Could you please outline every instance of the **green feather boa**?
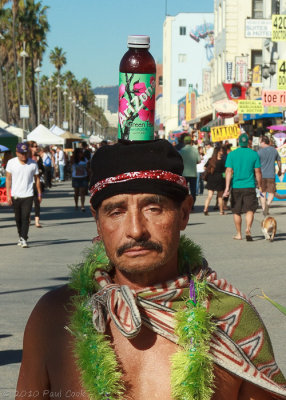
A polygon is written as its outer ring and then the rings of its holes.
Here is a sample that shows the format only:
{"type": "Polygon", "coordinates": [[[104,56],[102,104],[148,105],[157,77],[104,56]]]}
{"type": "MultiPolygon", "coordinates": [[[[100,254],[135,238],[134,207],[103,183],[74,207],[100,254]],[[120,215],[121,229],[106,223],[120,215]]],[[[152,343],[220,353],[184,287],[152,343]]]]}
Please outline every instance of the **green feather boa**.
{"type": "MultiPolygon", "coordinates": [[[[91,295],[100,289],[93,278],[96,269],[110,270],[109,262],[102,243],[98,242],[88,252],[83,264],[73,267],[69,286],[78,292],[72,299],[75,311],[72,316],[68,329],[75,337],[75,343],[74,352],[77,364],[81,372],[81,383],[92,400],[124,400],[124,390],[123,377],[118,364],[115,353],[110,344],[109,337],[96,331],[92,322],[92,311],[88,305],[91,295]]],[[[213,390],[213,363],[209,352],[211,335],[215,328],[215,324],[211,320],[211,316],[205,308],[205,303],[210,291],[205,280],[199,281],[194,278],[197,304],[188,298],[185,302],[185,307],[175,314],[176,322],[175,332],[179,338],[178,343],[180,347],[179,351],[172,356],[171,386],[173,399],[184,400],[210,400],[213,390]]],[[[199,246],[183,236],[180,241],[178,252],[179,256],[179,272],[183,274],[187,267],[192,269],[202,264],[202,252],[199,246]]]]}

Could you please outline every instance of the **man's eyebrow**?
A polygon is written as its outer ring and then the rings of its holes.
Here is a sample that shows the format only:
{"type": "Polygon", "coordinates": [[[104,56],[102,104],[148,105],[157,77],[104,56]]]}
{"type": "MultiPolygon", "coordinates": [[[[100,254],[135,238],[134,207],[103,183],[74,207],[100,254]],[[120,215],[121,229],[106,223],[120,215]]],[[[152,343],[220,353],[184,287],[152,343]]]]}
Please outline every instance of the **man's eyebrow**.
{"type": "Polygon", "coordinates": [[[120,201],[112,203],[113,202],[108,203],[103,206],[103,211],[104,213],[108,213],[112,211],[117,208],[127,207],[126,206],[126,201],[122,200],[124,201],[120,201]]]}
{"type": "Polygon", "coordinates": [[[162,205],[166,203],[167,201],[167,199],[160,195],[152,195],[145,197],[141,200],[140,201],[140,205],[141,207],[149,204],[154,203],[160,205],[162,205]]]}

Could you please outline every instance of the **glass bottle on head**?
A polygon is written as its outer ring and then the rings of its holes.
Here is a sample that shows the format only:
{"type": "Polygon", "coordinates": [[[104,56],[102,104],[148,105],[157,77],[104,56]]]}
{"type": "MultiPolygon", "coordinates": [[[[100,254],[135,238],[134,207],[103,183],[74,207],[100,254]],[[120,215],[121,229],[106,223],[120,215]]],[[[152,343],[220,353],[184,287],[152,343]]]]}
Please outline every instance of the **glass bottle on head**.
{"type": "Polygon", "coordinates": [[[128,50],[121,59],[119,70],[119,97],[118,120],[118,141],[145,141],[154,140],[155,95],[156,77],[156,63],[149,51],[150,45],[150,37],[143,35],[132,35],[128,37],[128,50]]]}

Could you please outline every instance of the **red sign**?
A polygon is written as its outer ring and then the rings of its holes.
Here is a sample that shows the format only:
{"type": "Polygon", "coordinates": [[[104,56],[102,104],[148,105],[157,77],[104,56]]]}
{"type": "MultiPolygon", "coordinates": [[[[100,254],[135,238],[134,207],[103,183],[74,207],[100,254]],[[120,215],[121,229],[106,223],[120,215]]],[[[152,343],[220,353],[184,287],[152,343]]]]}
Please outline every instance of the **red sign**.
{"type": "Polygon", "coordinates": [[[246,99],[246,94],[247,88],[238,83],[223,83],[224,88],[228,97],[228,99],[236,101],[246,99]]]}

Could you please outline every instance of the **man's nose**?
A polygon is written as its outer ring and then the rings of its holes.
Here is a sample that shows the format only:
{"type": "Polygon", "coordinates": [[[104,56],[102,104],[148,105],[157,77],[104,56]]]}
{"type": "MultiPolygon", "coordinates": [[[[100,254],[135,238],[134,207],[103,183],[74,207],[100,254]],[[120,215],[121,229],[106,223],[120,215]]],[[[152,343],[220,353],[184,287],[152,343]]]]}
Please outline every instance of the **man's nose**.
{"type": "Polygon", "coordinates": [[[126,224],[126,236],[132,238],[136,240],[145,238],[144,239],[148,238],[148,232],[146,224],[146,220],[144,216],[139,210],[134,210],[136,211],[132,211],[128,212],[128,214],[126,224]]]}

